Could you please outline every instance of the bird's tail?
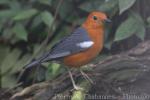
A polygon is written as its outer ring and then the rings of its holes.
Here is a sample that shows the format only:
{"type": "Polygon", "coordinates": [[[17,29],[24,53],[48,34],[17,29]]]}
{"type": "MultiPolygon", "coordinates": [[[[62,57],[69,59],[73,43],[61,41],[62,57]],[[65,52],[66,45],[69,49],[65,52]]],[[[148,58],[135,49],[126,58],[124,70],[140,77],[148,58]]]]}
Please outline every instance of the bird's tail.
{"type": "Polygon", "coordinates": [[[40,60],[36,60],[34,61],[33,61],[23,67],[22,71],[19,73],[17,81],[19,84],[21,82],[22,78],[26,72],[27,72],[33,69],[33,67],[37,67],[40,66],[41,62],[40,60]]]}
{"type": "Polygon", "coordinates": [[[34,60],[36,61],[33,61],[23,67],[26,68],[24,69],[29,68],[35,66],[41,63],[42,62],[38,60],[34,60]]]}
{"type": "Polygon", "coordinates": [[[46,60],[47,57],[50,58],[47,60],[49,61],[53,59],[50,59],[51,58],[47,56],[49,56],[50,54],[51,53],[47,52],[40,57],[33,61],[32,61],[28,64],[24,66],[24,68],[28,68],[33,67],[40,64],[44,62],[48,62],[46,61],[47,59],[46,60]]]}

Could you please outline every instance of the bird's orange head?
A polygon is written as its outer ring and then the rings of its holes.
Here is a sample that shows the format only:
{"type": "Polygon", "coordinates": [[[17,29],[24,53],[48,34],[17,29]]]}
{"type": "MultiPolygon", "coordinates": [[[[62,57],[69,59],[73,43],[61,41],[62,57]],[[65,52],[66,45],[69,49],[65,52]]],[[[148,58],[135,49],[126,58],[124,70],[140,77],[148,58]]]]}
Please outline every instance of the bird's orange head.
{"type": "Polygon", "coordinates": [[[91,12],[86,20],[83,24],[83,26],[85,26],[89,28],[94,28],[92,29],[96,28],[100,28],[104,26],[104,22],[110,22],[110,21],[107,17],[105,13],[97,11],[93,11],[95,12],[91,12]]]}

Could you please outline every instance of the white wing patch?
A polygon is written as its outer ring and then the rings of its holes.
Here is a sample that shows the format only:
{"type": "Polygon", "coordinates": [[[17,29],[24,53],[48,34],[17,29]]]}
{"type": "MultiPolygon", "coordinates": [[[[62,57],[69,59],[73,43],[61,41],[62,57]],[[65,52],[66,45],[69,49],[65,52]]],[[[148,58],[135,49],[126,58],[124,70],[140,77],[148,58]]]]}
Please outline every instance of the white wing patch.
{"type": "Polygon", "coordinates": [[[78,46],[82,48],[87,48],[91,47],[94,43],[93,41],[85,41],[83,42],[77,43],[77,47],[78,46]]]}

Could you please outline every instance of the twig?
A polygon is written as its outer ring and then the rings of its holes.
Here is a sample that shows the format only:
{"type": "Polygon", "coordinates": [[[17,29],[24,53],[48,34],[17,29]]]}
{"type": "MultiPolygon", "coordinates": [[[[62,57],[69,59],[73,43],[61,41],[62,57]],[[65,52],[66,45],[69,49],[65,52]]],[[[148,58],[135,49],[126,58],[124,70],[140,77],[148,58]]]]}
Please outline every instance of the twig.
{"type": "Polygon", "coordinates": [[[26,62],[28,63],[38,55],[41,51],[42,49],[44,53],[45,49],[45,47],[47,43],[49,38],[52,36],[51,32],[55,23],[58,13],[60,7],[63,1],[64,0],[60,0],[56,8],[55,15],[54,13],[54,18],[50,27],[49,26],[48,34],[46,38],[41,44],[41,45],[38,50],[34,53],[30,60],[26,62]]]}
{"type": "MultiPolygon", "coordinates": [[[[55,21],[57,17],[59,9],[63,1],[64,0],[60,0],[58,4],[54,15],[54,19],[51,25],[51,26],[48,31],[48,35],[44,41],[42,43],[39,50],[34,54],[33,58],[38,54],[41,52],[42,52],[43,49],[43,54],[45,51],[46,50],[42,48],[45,48],[46,44],[47,44],[49,39],[52,35],[52,33],[51,33],[54,25],[55,23],[55,21]]],[[[38,64],[35,70],[36,70],[37,73],[38,68],[39,70],[40,64],[38,64]]],[[[33,80],[34,83],[35,79],[35,77],[33,80]]],[[[35,74],[34,77],[36,74],[35,72],[35,74]]]]}
{"type": "MultiPolygon", "coordinates": [[[[94,86],[96,90],[96,91],[100,92],[104,91],[106,95],[108,92],[112,91],[118,94],[122,92],[120,91],[118,91],[117,88],[118,86],[133,82],[134,82],[140,78],[146,73],[145,70],[148,71],[150,71],[149,67],[145,69],[145,67],[144,66],[147,66],[149,65],[150,59],[144,59],[147,58],[150,56],[149,52],[150,48],[149,43],[150,45],[150,41],[146,41],[148,42],[143,43],[131,50],[124,54],[125,53],[118,55],[113,55],[112,58],[107,59],[101,63],[97,63],[96,67],[93,69],[94,73],[101,73],[100,76],[98,75],[94,77],[97,84],[97,85],[94,86]],[[128,76],[128,73],[126,77],[126,73],[124,79],[124,75],[122,79],[120,79],[120,76],[114,76],[114,73],[119,73],[115,75],[121,75],[122,71],[126,71],[127,70],[131,71],[130,73],[133,71],[133,76],[132,74],[128,76]],[[100,83],[103,82],[106,88],[107,87],[108,91],[104,89],[101,90],[98,84],[100,83]],[[147,47],[149,47],[141,54],[139,51],[140,48],[143,48],[143,45],[147,47]],[[139,59],[140,60],[136,60],[129,58],[131,57],[135,57],[139,59]],[[145,57],[144,56],[145,54],[148,54],[145,57]],[[136,69],[135,71],[133,70],[131,69],[136,69]],[[106,82],[110,84],[108,84],[104,83],[106,82]],[[134,53],[135,55],[131,55],[134,53]],[[139,55],[140,53],[140,56],[136,56],[139,55]],[[125,63],[128,62],[130,63],[125,63]],[[143,63],[144,65],[143,67],[143,63]],[[136,54],[135,53],[136,51],[136,54]],[[132,70],[129,70],[130,69],[132,70]]],[[[47,99],[42,99],[45,98],[52,98],[58,94],[63,94],[65,90],[65,92],[69,93],[70,90],[72,85],[71,86],[71,81],[69,81],[69,77],[65,77],[67,76],[66,74],[68,73],[63,73],[63,75],[62,75],[56,79],[49,82],[47,83],[50,85],[42,86],[42,88],[38,87],[39,88],[32,88],[35,84],[29,87],[28,88],[27,90],[32,90],[24,92],[24,90],[26,90],[26,88],[24,89],[20,92],[14,94],[13,97],[15,98],[16,96],[24,98],[36,98],[32,100],[37,100],[38,97],[39,100],[49,100],[47,99]],[[29,96],[32,92],[33,95],[29,97],[28,94],[29,96]],[[26,95],[28,97],[23,97],[26,95]]],[[[79,73],[80,72],[76,72],[74,77],[76,81],[77,80],[80,78],[79,73]]],[[[90,89],[92,87],[90,86],[85,86],[85,85],[80,87],[84,87],[88,90],[92,91],[92,94],[94,90],[90,89]]],[[[82,92],[79,91],[78,94],[76,91],[72,93],[73,98],[80,93],[81,94],[82,92]]],[[[84,92],[81,96],[80,94],[80,98],[86,93],[84,92]]],[[[39,86],[40,85],[41,87],[40,83],[35,85],[39,86]]],[[[103,84],[99,85],[103,87],[103,84]]],[[[78,99],[73,99],[76,100],[78,99]]],[[[87,82],[86,80],[85,82],[87,82]]],[[[80,85],[82,85],[81,83],[80,85]]],[[[69,95],[70,97],[70,94],[69,95]]]]}
{"type": "MultiPolygon", "coordinates": [[[[46,45],[49,39],[52,35],[51,32],[55,23],[55,21],[57,17],[59,9],[63,1],[64,0],[60,0],[58,4],[55,12],[53,21],[50,28],[49,27],[48,35],[45,40],[41,43],[41,45],[37,51],[35,52],[31,58],[31,59],[30,58],[27,62],[27,64],[31,62],[32,58],[33,60],[41,51],[42,49],[43,51],[43,52],[46,50],[41,48],[45,48],[46,45]]],[[[20,74],[17,80],[19,80],[26,69],[23,69],[20,73],[20,74]]],[[[39,66],[39,63],[36,69],[37,70],[39,66]]],[[[24,68],[26,66],[25,64],[24,68]]]]}
{"type": "Polygon", "coordinates": [[[51,33],[56,20],[58,13],[60,7],[63,1],[64,0],[60,0],[58,4],[54,15],[54,19],[51,25],[51,26],[48,31],[48,35],[44,41],[43,41],[39,50],[40,51],[37,51],[35,55],[40,54],[38,53],[42,51],[41,50],[45,51],[41,48],[44,48],[46,45],[49,39],[52,35],[51,33]]]}
{"type": "Polygon", "coordinates": [[[22,83],[19,83],[13,87],[6,90],[0,95],[0,97],[4,96],[5,94],[14,89],[22,85],[22,83]]]}

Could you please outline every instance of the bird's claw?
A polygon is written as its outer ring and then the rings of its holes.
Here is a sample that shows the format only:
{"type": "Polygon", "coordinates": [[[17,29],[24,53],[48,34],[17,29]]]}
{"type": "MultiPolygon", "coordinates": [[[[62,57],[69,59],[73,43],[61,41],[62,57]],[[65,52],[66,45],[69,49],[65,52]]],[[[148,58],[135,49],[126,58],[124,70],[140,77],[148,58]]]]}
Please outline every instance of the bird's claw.
{"type": "Polygon", "coordinates": [[[71,90],[73,91],[74,90],[78,91],[81,90],[85,90],[83,88],[76,85],[72,87],[75,87],[71,90]]]}

